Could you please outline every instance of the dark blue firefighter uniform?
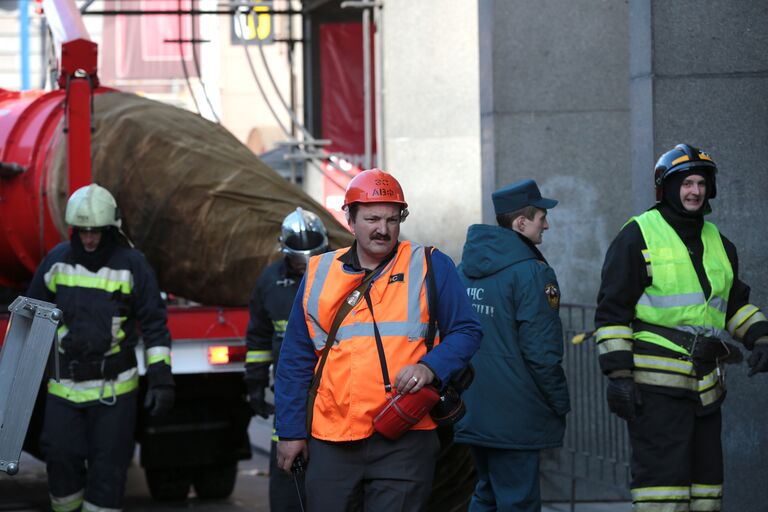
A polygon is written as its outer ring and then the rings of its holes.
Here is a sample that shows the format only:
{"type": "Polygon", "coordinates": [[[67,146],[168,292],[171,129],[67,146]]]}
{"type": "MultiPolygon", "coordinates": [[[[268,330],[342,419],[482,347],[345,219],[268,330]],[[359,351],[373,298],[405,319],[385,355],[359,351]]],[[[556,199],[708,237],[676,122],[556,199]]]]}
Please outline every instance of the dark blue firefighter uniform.
{"type": "Polygon", "coordinates": [[[167,314],[154,273],[142,253],[120,243],[115,229],[103,232],[100,247],[94,253],[85,253],[76,232],[71,240],[55,247],[40,264],[29,287],[28,296],[56,303],[64,315],[58,331],[59,368],[61,380],[49,382],[41,446],[46,459],[52,510],[65,512],[76,510],[119,510],[122,506],[127,469],[133,455],[139,377],[135,352],[140,327],[146,356],[149,389],[174,387],[170,364],[170,335],[167,328],[167,314]]]}
{"type": "MultiPolygon", "coordinates": [[[[264,389],[270,385],[269,366],[273,364],[273,372],[277,367],[279,354],[287,322],[302,275],[295,273],[288,263],[287,259],[283,258],[267,267],[258,279],[249,303],[250,318],[247,330],[246,384],[249,390],[259,387],[264,389]]],[[[270,481],[269,486],[270,510],[274,512],[292,512],[301,510],[296,487],[292,476],[279,469],[276,462],[276,445],[277,437],[273,433],[270,457],[270,481]]],[[[304,500],[304,487],[303,476],[300,476],[299,486],[304,500]]]]}

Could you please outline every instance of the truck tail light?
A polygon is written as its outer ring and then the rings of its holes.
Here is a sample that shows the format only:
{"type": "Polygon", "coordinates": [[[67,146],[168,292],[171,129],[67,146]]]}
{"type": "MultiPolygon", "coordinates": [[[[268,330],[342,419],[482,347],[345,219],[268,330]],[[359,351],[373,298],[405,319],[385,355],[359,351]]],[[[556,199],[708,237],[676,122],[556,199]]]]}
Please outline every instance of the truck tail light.
{"type": "Polygon", "coordinates": [[[245,361],[247,347],[243,345],[239,346],[212,346],[208,347],[208,358],[209,364],[216,365],[226,364],[245,361]]]}

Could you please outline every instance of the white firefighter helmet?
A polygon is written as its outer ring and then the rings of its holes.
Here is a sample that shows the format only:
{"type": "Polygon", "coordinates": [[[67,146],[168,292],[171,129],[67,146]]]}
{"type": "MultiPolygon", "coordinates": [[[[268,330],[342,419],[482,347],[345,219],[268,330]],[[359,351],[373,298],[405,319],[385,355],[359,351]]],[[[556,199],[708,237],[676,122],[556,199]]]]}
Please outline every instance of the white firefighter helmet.
{"type": "Polygon", "coordinates": [[[90,184],[75,191],[68,200],[65,215],[65,222],[72,227],[84,229],[95,229],[113,226],[120,228],[121,224],[120,216],[116,201],[108,190],[96,184],[90,184]]]}
{"type": "Polygon", "coordinates": [[[326,228],[318,216],[297,206],[296,210],[287,215],[282,222],[280,241],[281,245],[281,252],[291,258],[302,260],[307,264],[311,256],[323,253],[328,250],[328,237],[326,228]]]}

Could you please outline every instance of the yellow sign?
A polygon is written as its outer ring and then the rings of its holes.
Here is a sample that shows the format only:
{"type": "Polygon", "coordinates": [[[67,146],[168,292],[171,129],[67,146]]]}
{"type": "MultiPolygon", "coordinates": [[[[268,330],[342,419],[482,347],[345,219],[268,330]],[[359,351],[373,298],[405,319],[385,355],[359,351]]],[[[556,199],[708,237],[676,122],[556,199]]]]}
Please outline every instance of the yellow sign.
{"type": "MultiPolygon", "coordinates": [[[[237,12],[234,16],[233,21],[233,43],[245,41],[250,43],[263,44],[267,44],[272,43],[274,38],[272,30],[272,16],[269,5],[255,5],[248,11],[237,12]]],[[[257,3],[261,3],[261,0],[256,0],[257,3]]]]}

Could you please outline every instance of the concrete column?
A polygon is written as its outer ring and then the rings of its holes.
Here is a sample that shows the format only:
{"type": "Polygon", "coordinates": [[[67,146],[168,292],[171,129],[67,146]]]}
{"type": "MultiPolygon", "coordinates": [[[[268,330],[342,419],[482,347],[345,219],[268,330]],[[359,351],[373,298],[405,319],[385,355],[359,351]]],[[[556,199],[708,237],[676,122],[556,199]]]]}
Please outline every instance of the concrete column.
{"type": "Polygon", "coordinates": [[[521,179],[534,178],[545,196],[557,198],[561,203],[549,213],[551,228],[544,236],[542,251],[557,272],[565,302],[594,303],[603,257],[611,240],[632,212],[632,199],[629,135],[628,38],[628,7],[625,3],[596,0],[479,0],[479,12],[482,146],[483,218],[488,223],[494,222],[492,207],[487,197],[491,190],[521,179]]]}
{"type": "Polygon", "coordinates": [[[435,245],[459,262],[468,224],[479,222],[481,217],[479,107],[477,0],[385,0],[382,14],[384,26],[383,100],[387,170],[397,177],[403,186],[411,214],[402,229],[405,236],[423,244],[435,245]]]}

